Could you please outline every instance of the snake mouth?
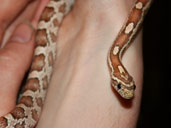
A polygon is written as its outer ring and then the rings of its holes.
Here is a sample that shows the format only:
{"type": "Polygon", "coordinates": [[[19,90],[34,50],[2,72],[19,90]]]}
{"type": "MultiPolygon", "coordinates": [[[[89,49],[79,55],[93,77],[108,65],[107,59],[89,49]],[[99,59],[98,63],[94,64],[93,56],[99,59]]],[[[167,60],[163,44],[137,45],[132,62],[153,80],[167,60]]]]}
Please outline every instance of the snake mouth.
{"type": "Polygon", "coordinates": [[[132,90],[124,90],[124,91],[120,93],[123,98],[126,99],[132,99],[134,96],[134,91],[132,90]]]}

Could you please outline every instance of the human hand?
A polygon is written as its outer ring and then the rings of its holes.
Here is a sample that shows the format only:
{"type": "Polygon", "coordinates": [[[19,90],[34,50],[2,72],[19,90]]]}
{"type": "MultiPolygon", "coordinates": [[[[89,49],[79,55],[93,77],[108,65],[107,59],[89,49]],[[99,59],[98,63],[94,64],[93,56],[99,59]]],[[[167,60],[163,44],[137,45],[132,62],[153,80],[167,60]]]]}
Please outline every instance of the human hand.
{"type": "Polygon", "coordinates": [[[34,46],[34,36],[35,32],[34,28],[36,28],[38,19],[41,12],[43,8],[48,1],[48,0],[41,1],[25,0],[20,1],[16,0],[3,0],[1,1],[0,10],[0,104],[0,116],[5,114],[7,113],[12,109],[13,109],[16,104],[17,95],[22,81],[24,76],[28,69],[30,65],[32,58],[34,46]]]}

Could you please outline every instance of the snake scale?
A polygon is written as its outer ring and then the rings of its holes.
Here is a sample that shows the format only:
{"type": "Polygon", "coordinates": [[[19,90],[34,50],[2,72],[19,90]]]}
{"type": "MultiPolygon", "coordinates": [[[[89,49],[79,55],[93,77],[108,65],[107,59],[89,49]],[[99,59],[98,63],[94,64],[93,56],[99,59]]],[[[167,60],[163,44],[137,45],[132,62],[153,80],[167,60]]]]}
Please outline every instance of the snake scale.
{"type": "MultiPolygon", "coordinates": [[[[9,113],[2,117],[0,117],[0,128],[32,128],[36,127],[43,105],[48,87],[53,69],[53,63],[55,59],[56,53],[56,39],[59,27],[65,15],[69,13],[73,4],[75,0],[50,0],[43,12],[40,18],[36,35],[36,46],[34,52],[33,60],[27,80],[26,84],[16,107],[9,113]]],[[[121,58],[124,50],[128,47],[133,38],[137,32],[143,20],[144,16],[152,1],[153,0],[136,0],[135,4],[132,9],[128,17],[126,22],[123,26],[113,44],[109,51],[107,62],[110,70],[112,85],[115,89],[122,97],[126,99],[130,99],[134,96],[135,84],[132,77],[129,74],[126,69],[121,62],[121,58]]]]}

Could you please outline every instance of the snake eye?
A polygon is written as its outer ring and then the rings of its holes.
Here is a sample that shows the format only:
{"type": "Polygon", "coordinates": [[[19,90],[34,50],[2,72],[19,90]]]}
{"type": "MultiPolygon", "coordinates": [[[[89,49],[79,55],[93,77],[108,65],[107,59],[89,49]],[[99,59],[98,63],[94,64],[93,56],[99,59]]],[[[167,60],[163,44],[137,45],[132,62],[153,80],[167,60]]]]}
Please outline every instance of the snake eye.
{"type": "Polygon", "coordinates": [[[136,89],[136,85],[134,83],[133,87],[134,91],[136,89]]]}
{"type": "Polygon", "coordinates": [[[118,89],[121,89],[121,85],[120,82],[117,86],[118,89]]]}

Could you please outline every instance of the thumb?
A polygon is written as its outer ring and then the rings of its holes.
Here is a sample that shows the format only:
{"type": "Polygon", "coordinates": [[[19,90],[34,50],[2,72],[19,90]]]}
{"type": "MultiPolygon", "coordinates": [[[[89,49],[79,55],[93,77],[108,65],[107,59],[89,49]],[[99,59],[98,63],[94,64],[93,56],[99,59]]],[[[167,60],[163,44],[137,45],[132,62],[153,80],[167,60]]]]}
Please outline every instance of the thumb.
{"type": "Polygon", "coordinates": [[[29,23],[23,23],[19,25],[18,25],[14,31],[11,37],[4,47],[1,49],[0,50],[0,104],[0,115],[2,115],[4,114],[13,108],[16,102],[17,93],[24,76],[24,75],[28,69],[31,62],[33,53],[34,45],[34,30],[29,23]]]}

